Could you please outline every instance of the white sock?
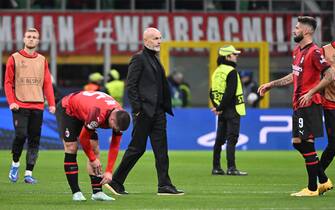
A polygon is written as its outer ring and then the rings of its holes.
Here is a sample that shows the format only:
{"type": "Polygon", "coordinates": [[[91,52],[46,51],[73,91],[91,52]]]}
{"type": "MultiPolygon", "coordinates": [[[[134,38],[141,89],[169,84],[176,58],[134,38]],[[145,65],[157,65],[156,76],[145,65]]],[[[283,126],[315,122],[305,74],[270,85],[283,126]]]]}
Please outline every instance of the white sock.
{"type": "Polygon", "coordinates": [[[32,171],[28,170],[26,170],[25,173],[24,177],[25,176],[32,176],[32,171]]]}
{"type": "Polygon", "coordinates": [[[16,162],[12,161],[12,166],[15,167],[19,167],[20,166],[20,162],[16,162]]]}

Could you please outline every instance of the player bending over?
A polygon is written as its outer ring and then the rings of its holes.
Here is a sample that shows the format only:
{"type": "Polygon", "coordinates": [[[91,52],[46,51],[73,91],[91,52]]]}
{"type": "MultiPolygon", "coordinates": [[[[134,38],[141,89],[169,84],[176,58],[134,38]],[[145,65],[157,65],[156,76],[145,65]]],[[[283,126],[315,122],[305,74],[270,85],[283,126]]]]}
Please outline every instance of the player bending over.
{"type": "Polygon", "coordinates": [[[93,193],[91,199],[103,201],[115,200],[102,192],[102,185],[112,181],[112,171],[119,149],[122,133],[129,127],[130,121],[130,117],[128,113],[122,109],[119,103],[110,96],[102,92],[94,91],[81,91],[65,96],[57,105],[57,110],[56,114],[60,135],[63,140],[65,153],[64,164],[64,168],[67,179],[73,194],[73,201],[85,201],[86,199],[79,188],[78,179],[78,167],[77,160],[78,138],[83,149],[88,158],[87,168],[91,181],[93,193]],[[108,154],[108,161],[106,169],[104,173],[102,173],[98,140],[98,136],[96,130],[98,128],[108,129],[112,127],[112,138],[108,154]]]}

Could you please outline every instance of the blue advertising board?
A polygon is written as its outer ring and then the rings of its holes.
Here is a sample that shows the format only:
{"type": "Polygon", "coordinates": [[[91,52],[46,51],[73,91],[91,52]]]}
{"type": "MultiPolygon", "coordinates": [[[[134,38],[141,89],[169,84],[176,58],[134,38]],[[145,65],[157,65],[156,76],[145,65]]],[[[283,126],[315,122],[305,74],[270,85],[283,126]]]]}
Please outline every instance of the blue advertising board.
{"type": "MultiPolygon", "coordinates": [[[[248,109],[246,116],[241,118],[241,126],[239,139],[237,149],[244,150],[289,150],[293,149],[291,145],[291,139],[292,123],[291,119],[292,109],[248,109]]],[[[174,109],[175,117],[167,116],[168,144],[170,150],[211,150],[214,144],[215,138],[216,122],[216,118],[212,112],[207,108],[188,108],[184,109],[174,109]]],[[[58,136],[57,127],[55,116],[51,114],[46,110],[44,113],[44,120],[42,130],[41,145],[41,149],[63,149],[62,143],[58,136]]],[[[0,149],[11,149],[11,143],[14,136],[14,133],[11,113],[8,108],[0,108],[0,149]]],[[[109,142],[111,134],[111,130],[99,129],[98,131],[100,148],[106,151],[109,147],[109,142]]],[[[121,144],[121,149],[126,149],[131,137],[132,126],[124,133],[121,144]]],[[[327,138],[318,138],[316,145],[318,149],[322,149],[326,146],[327,138]]],[[[150,140],[147,145],[150,150],[150,140]]]]}

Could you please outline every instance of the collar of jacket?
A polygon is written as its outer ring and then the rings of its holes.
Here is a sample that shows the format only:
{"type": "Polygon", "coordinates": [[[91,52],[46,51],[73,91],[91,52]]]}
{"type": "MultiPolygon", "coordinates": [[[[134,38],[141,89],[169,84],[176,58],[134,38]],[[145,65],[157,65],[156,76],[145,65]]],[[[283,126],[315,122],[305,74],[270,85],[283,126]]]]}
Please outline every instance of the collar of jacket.
{"type": "Polygon", "coordinates": [[[237,64],[235,62],[231,61],[228,61],[226,60],[221,63],[222,66],[222,64],[231,66],[235,68],[236,68],[237,64]]]}
{"type": "Polygon", "coordinates": [[[150,55],[155,55],[158,53],[156,51],[152,50],[148,49],[150,48],[144,47],[144,51],[148,52],[150,55]]]}

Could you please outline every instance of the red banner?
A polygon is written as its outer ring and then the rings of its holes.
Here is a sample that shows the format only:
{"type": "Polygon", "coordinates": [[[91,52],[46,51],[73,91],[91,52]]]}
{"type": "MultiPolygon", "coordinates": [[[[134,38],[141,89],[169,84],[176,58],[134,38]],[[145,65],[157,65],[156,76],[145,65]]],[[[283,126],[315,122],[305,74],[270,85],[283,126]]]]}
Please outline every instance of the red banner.
{"type": "MultiPolygon", "coordinates": [[[[212,41],[245,41],[250,42],[265,41],[272,43],[270,51],[277,53],[285,53],[290,52],[294,44],[291,41],[291,34],[296,22],[296,16],[289,14],[233,14],[211,13],[113,13],[105,12],[101,13],[91,12],[61,13],[63,12],[41,13],[43,12],[32,13],[18,12],[14,13],[0,12],[0,40],[3,46],[2,47],[5,52],[11,52],[22,48],[22,39],[24,31],[28,27],[36,27],[40,32],[40,36],[41,42],[39,51],[49,51],[51,46],[52,40],[56,40],[58,53],[61,55],[92,55],[101,54],[104,48],[105,44],[111,44],[112,48],[112,54],[117,55],[128,54],[142,49],[142,33],[145,28],[149,26],[156,27],[161,31],[164,40],[193,41],[203,40],[212,41]]],[[[315,37],[317,41],[322,42],[322,17],[317,17],[318,25],[318,29],[315,37]]]]}

